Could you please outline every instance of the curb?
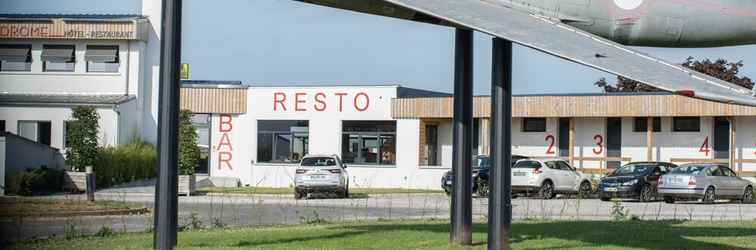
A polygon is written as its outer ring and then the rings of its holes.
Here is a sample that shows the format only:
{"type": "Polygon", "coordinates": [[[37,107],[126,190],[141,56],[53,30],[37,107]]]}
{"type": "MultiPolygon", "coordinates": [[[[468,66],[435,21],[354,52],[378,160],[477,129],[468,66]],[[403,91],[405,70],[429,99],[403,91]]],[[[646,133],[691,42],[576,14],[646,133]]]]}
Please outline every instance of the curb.
{"type": "MultiPolygon", "coordinates": [[[[109,210],[93,211],[84,211],[62,212],[43,213],[31,214],[23,215],[23,217],[58,217],[81,216],[97,216],[120,215],[126,215],[145,214],[150,212],[150,208],[142,207],[144,208],[122,209],[109,210]]],[[[2,217],[9,218],[13,218],[19,215],[10,215],[2,217]]]]}

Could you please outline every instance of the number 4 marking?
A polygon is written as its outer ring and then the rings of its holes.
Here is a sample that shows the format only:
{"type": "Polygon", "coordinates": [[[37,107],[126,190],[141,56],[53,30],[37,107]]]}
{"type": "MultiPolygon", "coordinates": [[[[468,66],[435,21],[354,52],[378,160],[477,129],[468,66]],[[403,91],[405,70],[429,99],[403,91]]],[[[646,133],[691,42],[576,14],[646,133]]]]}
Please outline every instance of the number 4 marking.
{"type": "Polygon", "coordinates": [[[702,153],[703,153],[708,157],[710,152],[711,152],[709,144],[709,137],[706,137],[703,143],[699,149],[699,152],[702,153]]]}

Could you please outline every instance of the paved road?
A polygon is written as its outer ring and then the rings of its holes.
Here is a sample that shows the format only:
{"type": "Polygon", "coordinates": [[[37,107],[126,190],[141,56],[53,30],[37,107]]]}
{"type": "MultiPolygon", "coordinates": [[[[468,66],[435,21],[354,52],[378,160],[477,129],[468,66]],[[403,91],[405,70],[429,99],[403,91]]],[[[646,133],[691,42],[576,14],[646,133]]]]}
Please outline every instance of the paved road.
{"type": "MultiPolygon", "coordinates": [[[[392,195],[374,195],[366,198],[344,199],[334,199],[327,197],[317,197],[307,200],[294,200],[291,195],[227,196],[203,196],[179,197],[179,225],[190,225],[192,221],[199,222],[205,227],[222,225],[227,226],[243,226],[306,223],[323,219],[328,221],[411,218],[449,218],[449,198],[442,194],[396,194],[392,195]]],[[[15,239],[42,238],[54,235],[61,236],[72,233],[93,234],[105,226],[117,231],[137,232],[150,230],[152,223],[151,214],[137,216],[99,216],[64,218],[0,218],[0,234],[15,239]]],[[[666,204],[662,202],[644,203],[625,201],[620,204],[628,214],[646,220],[671,219],[714,220],[756,220],[756,204],[742,204],[725,202],[713,205],[706,205],[694,203],[666,204]]],[[[513,200],[513,214],[516,219],[603,220],[611,219],[614,203],[590,199],[582,200],[565,198],[552,200],[545,200],[530,198],[518,198],[513,200]]],[[[101,192],[97,194],[97,199],[103,200],[107,199],[140,203],[148,207],[153,207],[154,198],[153,194],[101,192]]],[[[484,219],[487,214],[487,198],[475,198],[473,208],[475,218],[484,219]]],[[[83,199],[83,196],[62,196],[50,198],[63,199],[83,199]]]]}

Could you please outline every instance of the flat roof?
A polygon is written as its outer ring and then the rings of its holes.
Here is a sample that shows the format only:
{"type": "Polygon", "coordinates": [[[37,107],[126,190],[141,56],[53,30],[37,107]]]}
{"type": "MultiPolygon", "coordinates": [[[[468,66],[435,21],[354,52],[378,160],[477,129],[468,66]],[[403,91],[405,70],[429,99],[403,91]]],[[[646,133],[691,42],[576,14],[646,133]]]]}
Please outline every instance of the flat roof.
{"type": "Polygon", "coordinates": [[[105,20],[113,21],[120,20],[127,20],[146,19],[146,16],[142,15],[134,14],[67,14],[45,13],[22,13],[18,14],[10,13],[0,13],[0,20],[6,19],[21,20],[49,20],[53,19],[76,20],[90,20],[88,21],[105,20]]]}
{"type": "Polygon", "coordinates": [[[135,99],[135,95],[93,95],[71,94],[0,94],[0,106],[61,106],[84,105],[91,105],[95,106],[102,105],[116,105],[135,99]]]}

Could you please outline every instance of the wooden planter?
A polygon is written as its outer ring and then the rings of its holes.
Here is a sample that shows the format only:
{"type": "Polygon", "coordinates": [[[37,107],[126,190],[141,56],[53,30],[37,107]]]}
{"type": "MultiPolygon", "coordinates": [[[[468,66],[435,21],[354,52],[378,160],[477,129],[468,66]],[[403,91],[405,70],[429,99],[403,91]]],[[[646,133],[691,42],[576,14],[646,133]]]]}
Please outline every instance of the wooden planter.
{"type": "Polygon", "coordinates": [[[180,194],[184,194],[188,196],[189,196],[196,191],[196,179],[195,175],[179,175],[178,180],[178,193],[180,194]]]}
{"type": "Polygon", "coordinates": [[[65,171],[64,174],[64,178],[63,189],[68,191],[77,192],[82,192],[86,191],[86,172],[75,172],[65,171]]]}

